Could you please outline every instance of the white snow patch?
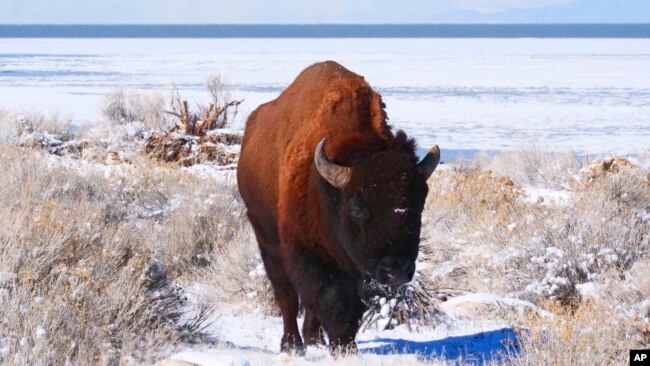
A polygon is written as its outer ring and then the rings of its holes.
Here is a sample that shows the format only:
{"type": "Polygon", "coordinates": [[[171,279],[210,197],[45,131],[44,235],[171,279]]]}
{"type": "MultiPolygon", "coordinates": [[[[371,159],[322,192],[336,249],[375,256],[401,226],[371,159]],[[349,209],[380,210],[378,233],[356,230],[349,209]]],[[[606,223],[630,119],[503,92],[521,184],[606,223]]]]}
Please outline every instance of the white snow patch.
{"type": "Polygon", "coordinates": [[[596,300],[600,299],[600,286],[593,282],[586,282],[588,283],[576,284],[575,286],[578,291],[583,298],[588,298],[596,300]]]}
{"type": "Polygon", "coordinates": [[[380,312],[381,316],[386,317],[389,315],[391,308],[389,304],[386,303],[382,305],[381,308],[380,312]]]}
{"type": "MultiPolygon", "coordinates": [[[[448,312],[450,308],[459,303],[466,302],[483,303],[497,305],[502,304],[523,306],[533,308],[537,308],[535,305],[527,301],[512,298],[508,298],[489,293],[470,293],[451,298],[441,304],[440,309],[445,312],[448,312]]],[[[453,316],[453,311],[447,314],[453,316]]]]}
{"type": "Polygon", "coordinates": [[[250,366],[250,362],[241,357],[237,356],[208,352],[185,351],[173,355],[170,359],[175,360],[188,362],[204,366],[250,366]]]}
{"type": "Polygon", "coordinates": [[[650,220],[650,209],[643,210],[639,209],[637,210],[636,211],[637,214],[642,220],[647,221],[645,220],[650,220]]]}
{"type": "MultiPolygon", "coordinates": [[[[425,357],[433,352],[450,352],[453,359],[467,352],[478,358],[491,353],[508,337],[514,337],[509,325],[501,321],[490,320],[470,321],[459,319],[449,323],[443,323],[433,328],[423,328],[414,333],[406,325],[399,325],[387,331],[372,327],[358,334],[356,338],[360,354],[346,360],[354,362],[345,364],[386,365],[418,362],[418,352],[424,352],[425,357]]],[[[335,362],[326,347],[307,347],[305,356],[294,356],[280,353],[280,340],[283,328],[282,319],[258,314],[232,312],[234,304],[223,304],[217,308],[222,309],[222,316],[217,315],[207,331],[220,341],[216,347],[208,348],[204,345],[186,349],[174,354],[171,359],[191,362],[201,365],[328,365],[335,362]]],[[[477,294],[477,298],[486,298],[496,302],[500,297],[487,294],[477,294]]],[[[384,298],[382,302],[387,311],[397,303],[384,298]]],[[[298,325],[301,326],[302,319],[298,319],[298,325]]],[[[519,300],[502,300],[516,302],[519,300]]],[[[439,356],[446,356],[434,353],[439,356]]]]}
{"type": "Polygon", "coordinates": [[[525,199],[529,203],[536,204],[551,205],[555,205],[564,206],[570,204],[573,194],[572,192],[564,190],[555,190],[531,186],[524,186],[525,199]]]}
{"type": "Polygon", "coordinates": [[[36,338],[42,338],[46,336],[47,335],[47,331],[46,330],[42,325],[38,325],[36,331],[35,330],[36,338]]]}

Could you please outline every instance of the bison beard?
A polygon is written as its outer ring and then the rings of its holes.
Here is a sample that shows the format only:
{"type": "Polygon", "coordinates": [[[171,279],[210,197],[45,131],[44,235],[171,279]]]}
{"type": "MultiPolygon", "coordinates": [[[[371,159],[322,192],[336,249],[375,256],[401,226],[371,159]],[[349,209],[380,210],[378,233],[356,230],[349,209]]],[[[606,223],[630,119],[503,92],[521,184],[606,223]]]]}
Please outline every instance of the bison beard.
{"type": "Polygon", "coordinates": [[[327,334],[332,351],[357,349],[354,341],[365,307],[362,301],[364,283],[372,281],[388,286],[398,286],[412,279],[419,245],[421,215],[428,189],[426,181],[439,162],[440,152],[435,146],[419,164],[414,152],[415,143],[402,132],[392,133],[380,97],[362,78],[334,62],[329,61],[310,66],[276,99],[257,108],[247,121],[237,173],[239,189],[257,239],[263,261],[283,317],[284,329],[280,349],[302,353],[305,345],[324,343],[322,329],[327,334]],[[297,324],[299,301],[305,309],[305,319],[301,338],[297,324]]]}

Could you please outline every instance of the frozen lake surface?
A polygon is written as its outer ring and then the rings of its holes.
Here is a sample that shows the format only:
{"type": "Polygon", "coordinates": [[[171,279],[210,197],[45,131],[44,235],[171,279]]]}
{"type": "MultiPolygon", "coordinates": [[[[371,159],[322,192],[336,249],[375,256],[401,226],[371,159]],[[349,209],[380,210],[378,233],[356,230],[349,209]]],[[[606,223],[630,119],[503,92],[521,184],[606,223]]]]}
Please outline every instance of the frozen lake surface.
{"type": "Polygon", "coordinates": [[[99,118],[101,97],[119,87],[129,91],[153,91],[167,93],[173,81],[188,99],[206,98],[202,85],[209,74],[220,74],[230,81],[233,97],[246,99],[241,108],[244,116],[258,105],[274,98],[307,66],[318,61],[332,59],[362,75],[383,95],[391,123],[416,137],[422,148],[437,143],[443,150],[443,160],[459,155],[470,156],[478,150],[497,151],[533,145],[553,151],[573,151],[580,154],[639,154],[650,149],[650,39],[630,39],[0,39],[0,108],[58,111],[81,124],[99,118]]]}

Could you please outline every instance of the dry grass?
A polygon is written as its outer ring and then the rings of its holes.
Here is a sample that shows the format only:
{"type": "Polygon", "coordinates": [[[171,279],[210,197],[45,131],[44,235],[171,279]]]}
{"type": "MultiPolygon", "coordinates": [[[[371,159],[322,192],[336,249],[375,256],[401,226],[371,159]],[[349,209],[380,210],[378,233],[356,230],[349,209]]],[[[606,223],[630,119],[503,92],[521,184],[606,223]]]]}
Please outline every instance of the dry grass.
{"type": "Polygon", "coordinates": [[[430,263],[428,276],[434,279],[435,287],[448,287],[508,294],[531,300],[553,299],[573,304],[580,302],[577,284],[622,277],[634,262],[646,256],[650,248],[650,220],[642,218],[650,208],[650,186],[647,172],[637,167],[630,166],[615,172],[606,172],[593,179],[590,168],[576,177],[567,177],[567,190],[562,193],[568,202],[548,200],[530,201],[522,186],[505,177],[496,177],[493,173],[473,170],[448,170],[434,174],[423,220],[425,239],[422,246],[423,259],[430,263]]]}
{"type": "Polygon", "coordinates": [[[543,317],[532,320],[526,325],[527,330],[521,332],[520,341],[521,352],[508,359],[508,365],[623,365],[629,363],[629,349],[647,348],[648,343],[642,337],[638,329],[638,319],[624,317],[614,309],[605,306],[592,303],[585,303],[574,309],[569,310],[554,304],[548,304],[547,308],[553,311],[554,317],[543,317]]]}
{"type": "Polygon", "coordinates": [[[197,268],[211,264],[220,245],[227,242],[243,223],[241,205],[236,198],[232,182],[194,172],[150,164],[135,166],[106,167],[101,165],[75,164],[35,151],[1,145],[0,177],[0,297],[4,310],[0,322],[0,364],[116,364],[122,358],[131,357],[140,362],[152,362],[168,351],[171,345],[199,337],[202,321],[187,315],[187,302],[180,283],[183,275],[187,276],[197,268]]]}
{"type": "Polygon", "coordinates": [[[529,185],[559,189],[565,188],[568,183],[578,174],[579,170],[587,164],[587,160],[579,158],[573,154],[569,153],[549,153],[544,151],[538,147],[532,146],[504,152],[498,155],[492,160],[477,161],[478,165],[485,169],[490,169],[500,176],[507,176],[521,185],[529,185]]]}
{"type": "Polygon", "coordinates": [[[147,128],[152,130],[163,131],[167,130],[174,126],[175,122],[174,118],[163,112],[166,104],[165,99],[161,94],[155,93],[150,93],[146,94],[140,93],[126,92],[122,89],[118,89],[104,97],[102,109],[102,113],[107,122],[111,125],[123,125],[135,122],[140,122],[147,128]]]}

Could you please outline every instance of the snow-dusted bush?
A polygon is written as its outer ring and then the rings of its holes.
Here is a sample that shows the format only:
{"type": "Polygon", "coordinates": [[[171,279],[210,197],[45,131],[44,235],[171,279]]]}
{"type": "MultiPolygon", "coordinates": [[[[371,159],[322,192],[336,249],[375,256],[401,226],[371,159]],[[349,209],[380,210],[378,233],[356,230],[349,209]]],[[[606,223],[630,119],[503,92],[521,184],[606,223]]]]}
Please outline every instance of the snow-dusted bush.
{"type": "Polygon", "coordinates": [[[57,113],[46,114],[41,112],[33,111],[12,112],[0,110],[0,143],[19,143],[30,140],[35,136],[39,136],[44,140],[53,140],[61,143],[69,140],[73,138],[74,134],[71,128],[71,120],[62,116],[57,113]]]}
{"type": "Polygon", "coordinates": [[[118,89],[113,92],[105,96],[102,105],[102,113],[110,125],[122,125],[137,122],[142,123],[146,128],[151,130],[166,131],[174,125],[173,118],[168,114],[164,112],[166,107],[165,97],[158,93],[146,93],[126,92],[122,89],[118,89]]]}
{"type": "Polygon", "coordinates": [[[560,189],[566,188],[567,184],[574,179],[574,178],[585,163],[571,153],[550,153],[533,146],[534,147],[521,148],[511,151],[507,151],[500,154],[490,161],[483,162],[482,166],[493,170],[495,174],[509,177],[521,185],[531,185],[541,187],[560,189]]]}
{"type": "Polygon", "coordinates": [[[225,128],[238,117],[238,107],[242,100],[235,99],[231,93],[228,81],[220,75],[216,74],[207,77],[205,82],[207,91],[210,95],[210,102],[208,106],[200,108],[201,115],[210,115],[210,105],[214,106],[213,109],[218,112],[213,129],[218,129],[225,128]]]}
{"type": "Polygon", "coordinates": [[[58,158],[32,150],[23,150],[10,146],[0,146],[0,263],[0,301],[4,309],[0,318],[0,364],[114,364],[124,357],[152,363],[173,344],[200,336],[202,321],[189,314],[181,283],[191,280],[193,271],[211,263],[220,247],[237,235],[242,209],[237,216],[233,212],[242,205],[237,201],[232,181],[214,177],[211,171],[175,169],[153,165],[132,165],[108,166],[58,158]]]}
{"type": "MultiPolygon", "coordinates": [[[[637,168],[626,168],[593,178],[590,169],[586,169],[581,180],[574,184],[573,203],[554,210],[555,214],[549,219],[537,221],[537,236],[542,240],[547,252],[557,246],[556,257],[563,257],[556,260],[544,261],[545,280],[534,282],[552,292],[563,286],[558,282],[554,288],[552,281],[561,282],[574,288],[578,284],[591,282],[602,283],[619,277],[637,261],[646,256],[650,249],[650,222],[644,215],[650,208],[650,184],[644,171],[637,168]]],[[[574,290],[571,295],[575,303],[577,293],[574,290]]],[[[537,286],[535,293],[539,294],[540,287],[537,286]]]]}

